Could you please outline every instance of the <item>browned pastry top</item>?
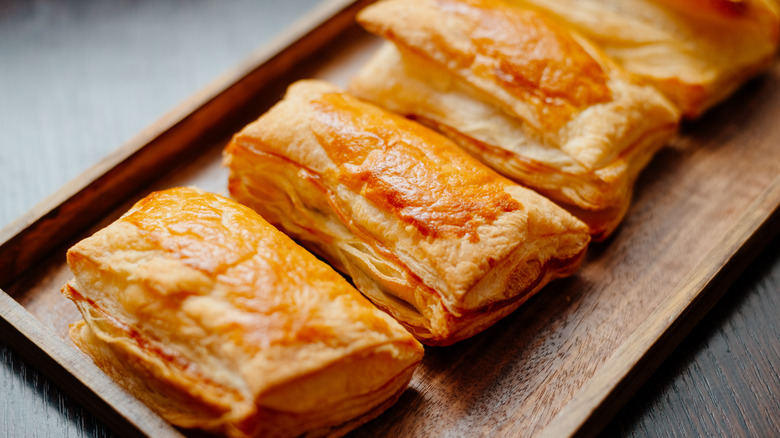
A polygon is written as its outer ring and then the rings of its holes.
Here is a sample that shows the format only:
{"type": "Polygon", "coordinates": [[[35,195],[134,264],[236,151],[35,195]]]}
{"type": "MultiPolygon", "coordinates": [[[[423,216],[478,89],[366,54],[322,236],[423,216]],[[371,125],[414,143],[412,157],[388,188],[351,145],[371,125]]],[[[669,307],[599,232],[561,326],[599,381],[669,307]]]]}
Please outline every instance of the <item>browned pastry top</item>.
{"type": "Polygon", "coordinates": [[[411,121],[363,103],[343,93],[329,93],[312,102],[317,123],[313,124],[314,132],[328,156],[339,168],[339,181],[383,210],[391,212],[399,219],[416,227],[423,235],[436,237],[449,236],[462,237],[466,234],[477,240],[476,228],[484,222],[491,223],[502,213],[521,209],[522,205],[505,191],[508,181],[453,147],[438,134],[411,121]]]}
{"type": "MultiPolygon", "coordinates": [[[[200,271],[225,286],[225,299],[237,309],[255,317],[233,321],[229,325],[235,333],[234,339],[246,348],[257,349],[270,345],[321,342],[333,343],[332,329],[317,323],[317,314],[305,304],[320,301],[311,295],[327,294],[326,299],[344,302],[360,301],[349,307],[353,317],[367,325],[366,329],[389,336],[392,332],[384,319],[378,318],[372,308],[365,305],[365,300],[334,271],[318,261],[304,249],[294,244],[265,221],[259,221],[256,212],[215,195],[207,193],[187,194],[190,189],[179,188],[161,192],[156,192],[141,201],[119,221],[132,224],[142,231],[147,243],[161,249],[171,258],[178,259],[185,265],[200,271]],[[182,208],[182,199],[186,199],[187,209],[182,208]]],[[[181,284],[178,291],[168,289],[165,293],[196,294],[203,288],[196,284],[181,284]]]]}
{"type": "Polygon", "coordinates": [[[611,100],[611,93],[607,84],[608,76],[602,67],[566,30],[535,12],[518,8],[493,0],[396,0],[380,3],[363,11],[357,20],[370,31],[385,37],[423,56],[447,66],[450,70],[463,72],[499,86],[515,98],[531,104],[537,113],[541,126],[554,130],[558,129],[570,119],[574,113],[595,104],[611,100]],[[415,26],[407,26],[403,17],[413,15],[427,18],[415,19],[415,26]]]}

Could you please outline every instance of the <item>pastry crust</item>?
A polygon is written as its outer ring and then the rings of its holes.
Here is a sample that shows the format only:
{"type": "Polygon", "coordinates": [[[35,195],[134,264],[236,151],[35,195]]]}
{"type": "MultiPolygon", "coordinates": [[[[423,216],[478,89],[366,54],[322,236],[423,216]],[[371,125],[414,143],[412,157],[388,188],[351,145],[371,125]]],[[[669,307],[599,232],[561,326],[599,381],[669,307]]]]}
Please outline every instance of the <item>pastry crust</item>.
{"type": "Polygon", "coordinates": [[[777,2],[772,0],[510,0],[516,4],[541,10],[595,42],[605,53],[638,79],[654,85],[678,106],[687,118],[694,118],[724,99],[749,78],[761,72],[771,64],[780,42],[780,27],[777,2]]]}
{"type": "Polygon", "coordinates": [[[341,435],[378,414],[400,396],[422,356],[422,346],[395,321],[374,307],[338,274],[273,227],[252,210],[220,196],[189,188],[177,188],[148,195],[117,221],[71,248],[66,258],[76,278],[63,287],[63,293],[74,301],[85,319],[71,326],[71,339],[121,385],[173,424],[187,428],[198,428],[235,437],[258,436],[341,435]]]}
{"type": "Polygon", "coordinates": [[[420,120],[452,138],[470,153],[509,178],[534,189],[564,206],[589,224],[596,239],[602,239],[612,232],[627,211],[635,178],[657,150],[676,132],[679,115],[675,108],[654,89],[631,82],[623,72],[586,41],[536,13],[485,0],[387,0],[369,7],[360,12],[357,20],[370,31],[385,37],[394,43],[385,45],[350,84],[350,92],[401,114],[420,120]]]}
{"type": "Polygon", "coordinates": [[[350,275],[358,288],[377,305],[391,314],[426,344],[446,345],[473,335],[507,315],[553,278],[571,274],[577,267],[589,241],[587,226],[538,194],[510,182],[477,162],[446,138],[418,124],[360,101],[321,81],[301,81],[291,86],[282,102],[237,134],[225,150],[225,163],[230,169],[230,194],[321,255],[340,270],[350,275]]]}

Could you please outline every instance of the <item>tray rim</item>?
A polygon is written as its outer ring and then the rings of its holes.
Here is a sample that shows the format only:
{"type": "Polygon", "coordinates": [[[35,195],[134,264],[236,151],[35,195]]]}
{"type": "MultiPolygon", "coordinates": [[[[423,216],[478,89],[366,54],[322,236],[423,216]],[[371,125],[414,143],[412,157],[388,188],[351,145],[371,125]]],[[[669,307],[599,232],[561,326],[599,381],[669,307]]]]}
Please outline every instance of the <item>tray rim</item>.
{"type": "MultiPolygon", "coordinates": [[[[119,386],[82,354],[53,333],[1,287],[12,282],[30,267],[23,262],[7,271],[8,258],[24,238],[57,218],[61,209],[77,204],[109,174],[189,119],[208,111],[208,106],[258,70],[275,62],[272,78],[311,57],[311,53],[289,59],[282,59],[294,46],[312,40],[314,32],[332,26],[335,30],[320,46],[326,46],[351,25],[354,12],[373,0],[325,0],[278,36],[190,97],[35,206],[0,230],[0,338],[121,436],[148,436],[183,437],[180,432],[119,386]]],[[[596,435],[714,305],[738,276],[780,231],[780,174],[757,197],[731,230],[706,257],[696,264],[642,324],[619,347],[605,362],[621,366],[602,366],[573,396],[538,434],[544,437],[596,435]]],[[[102,207],[107,212],[143,188],[132,188],[113,204],[102,207]]],[[[36,252],[35,260],[48,256],[60,246],[61,242],[36,252]]],[[[95,224],[106,213],[96,213],[82,229],[95,224]]],[[[70,228],[70,236],[80,233],[78,226],[70,228]]]]}
{"type": "Polygon", "coordinates": [[[538,434],[541,438],[552,438],[566,436],[595,436],[603,429],[620,409],[722,297],[735,280],[766,247],[772,238],[780,234],[780,175],[777,175],[751,204],[726,236],[703,258],[692,268],[648,317],[620,345],[605,362],[623,366],[600,367],[538,434]]]}
{"type": "MultiPolygon", "coordinates": [[[[212,112],[224,117],[224,102],[220,102],[226,94],[241,95],[247,87],[263,88],[255,84],[246,84],[247,81],[270,80],[275,78],[311,57],[313,51],[328,44],[352,24],[355,11],[376,0],[324,0],[275,37],[169,111],[27,211],[0,229],[0,288],[11,283],[32,265],[28,259],[18,260],[14,258],[23,240],[35,231],[62,220],[52,220],[69,213],[63,211],[87,199],[112,197],[96,191],[101,179],[118,177],[114,173],[127,163],[148,160],[143,154],[154,146],[161,150],[173,140],[165,137],[177,130],[189,129],[206,122],[212,112]]],[[[146,184],[138,183],[120,193],[111,203],[101,207],[99,213],[92,214],[86,219],[74,220],[83,231],[146,184]]],[[[35,251],[35,258],[52,251],[57,245],[35,239],[46,249],[35,251]]],[[[154,174],[145,179],[152,181],[159,179],[159,175],[154,174]]],[[[181,144],[187,140],[173,139],[181,144]]],[[[204,133],[198,130],[196,139],[204,133]]],[[[59,239],[56,244],[60,244],[66,239],[59,239]]],[[[56,235],[50,231],[47,236],[56,235]]]]}

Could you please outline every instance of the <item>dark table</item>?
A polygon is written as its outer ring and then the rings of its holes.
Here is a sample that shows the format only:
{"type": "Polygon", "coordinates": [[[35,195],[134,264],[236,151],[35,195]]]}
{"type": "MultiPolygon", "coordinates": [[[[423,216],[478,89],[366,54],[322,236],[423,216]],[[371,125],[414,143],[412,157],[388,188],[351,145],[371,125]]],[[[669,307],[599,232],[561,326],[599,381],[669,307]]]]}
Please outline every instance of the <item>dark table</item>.
{"type": "MultiPolygon", "coordinates": [[[[144,1],[130,0],[108,2],[68,0],[0,1],[0,227],[8,223],[94,163],[270,39],[319,1],[315,0],[144,1]]],[[[635,395],[604,431],[605,436],[780,436],[780,238],[774,239],[695,329],[635,395]]],[[[0,437],[52,436],[57,437],[114,436],[114,431],[77,404],[6,345],[0,344],[0,437]]]]}

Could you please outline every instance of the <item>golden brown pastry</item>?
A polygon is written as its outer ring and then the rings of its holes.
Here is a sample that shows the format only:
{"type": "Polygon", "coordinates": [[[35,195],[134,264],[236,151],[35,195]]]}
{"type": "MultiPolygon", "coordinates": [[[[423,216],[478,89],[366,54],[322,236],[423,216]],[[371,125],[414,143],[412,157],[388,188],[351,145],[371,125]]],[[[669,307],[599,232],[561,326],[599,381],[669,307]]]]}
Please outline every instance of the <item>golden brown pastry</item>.
{"type": "Polygon", "coordinates": [[[424,122],[452,138],[473,155],[506,176],[553,199],[589,224],[595,239],[602,239],[614,230],[627,210],[636,176],[661,146],[676,132],[679,115],[675,108],[652,87],[637,85],[588,42],[536,13],[488,0],[389,0],[367,7],[357,17],[365,28],[394,42],[383,47],[350,84],[350,92],[401,114],[424,122]]]}
{"type": "Polygon", "coordinates": [[[322,81],[301,81],[290,87],[284,100],[236,135],[225,151],[225,162],[230,168],[230,192],[237,200],[258,210],[262,215],[352,277],[357,287],[382,309],[395,317],[425,343],[444,345],[472,336],[511,312],[552,279],[571,274],[577,267],[589,241],[588,228],[557,205],[491,171],[444,137],[416,123],[363,102],[322,81]]]}
{"type": "Polygon", "coordinates": [[[539,8],[589,38],[625,69],[640,79],[656,86],[681,109],[686,117],[693,118],[725,98],[746,80],[768,67],[777,51],[780,32],[777,3],[772,0],[511,0],[517,4],[539,8]]]}
{"type": "Polygon", "coordinates": [[[220,196],[189,188],[176,188],[148,195],[117,221],[71,248],[66,258],[76,277],[62,289],[77,305],[85,319],[71,326],[71,339],[121,385],[173,424],[187,428],[199,428],[235,437],[256,436],[341,435],[382,412],[394,402],[407,385],[423,353],[422,347],[403,327],[373,306],[338,274],[273,227],[252,210],[220,196]]]}

